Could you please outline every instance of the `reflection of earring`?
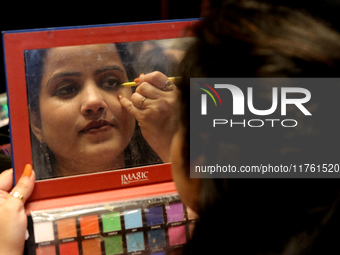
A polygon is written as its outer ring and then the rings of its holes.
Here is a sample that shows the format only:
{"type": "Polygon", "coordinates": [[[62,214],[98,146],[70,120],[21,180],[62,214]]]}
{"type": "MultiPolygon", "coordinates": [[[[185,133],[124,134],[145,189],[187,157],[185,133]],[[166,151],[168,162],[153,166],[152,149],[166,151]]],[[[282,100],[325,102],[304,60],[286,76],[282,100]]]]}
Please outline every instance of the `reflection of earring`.
{"type": "Polygon", "coordinates": [[[45,142],[44,144],[43,138],[41,136],[40,144],[40,148],[44,156],[45,161],[48,168],[47,170],[49,175],[52,176],[52,168],[50,160],[50,156],[47,150],[47,146],[45,142]]]}

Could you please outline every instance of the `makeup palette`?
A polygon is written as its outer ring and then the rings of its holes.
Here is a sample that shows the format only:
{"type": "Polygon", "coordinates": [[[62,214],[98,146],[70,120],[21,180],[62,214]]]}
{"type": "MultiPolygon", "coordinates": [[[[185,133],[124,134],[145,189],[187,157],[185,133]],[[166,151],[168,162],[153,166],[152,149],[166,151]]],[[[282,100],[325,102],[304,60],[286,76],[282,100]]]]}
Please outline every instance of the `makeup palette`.
{"type": "MultiPolygon", "coordinates": [[[[29,237],[25,245],[25,255],[75,255],[145,254],[170,255],[180,251],[189,238],[189,233],[193,226],[193,221],[177,195],[168,195],[177,193],[172,179],[170,163],[160,164],[156,162],[149,165],[135,165],[120,169],[100,171],[95,170],[91,173],[70,175],[54,178],[40,179],[36,181],[34,190],[25,205],[26,212],[28,216],[28,227],[29,237]]],[[[28,103],[28,89],[26,82],[25,52],[32,50],[81,45],[123,43],[125,44],[159,40],[163,40],[192,37],[189,27],[194,27],[201,21],[198,19],[129,23],[27,30],[7,31],[3,32],[3,36],[8,98],[10,111],[11,143],[14,173],[13,180],[17,183],[27,163],[34,164],[32,155],[42,156],[40,149],[36,150],[31,143],[31,133],[28,103]]]]}
{"type": "Polygon", "coordinates": [[[32,212],[35,246],[36,255],[95,255],[134,254],[158,254],[156,255],[176,254],[183,248],[184,244],[188,241],[194,220],[193,216],[188,212],[186,207],[179,199],[178,195],[169,195],[165,196],[96,205],[86,206],[77,206],[68,208],[53,210],[48,210],[32,212]]]}

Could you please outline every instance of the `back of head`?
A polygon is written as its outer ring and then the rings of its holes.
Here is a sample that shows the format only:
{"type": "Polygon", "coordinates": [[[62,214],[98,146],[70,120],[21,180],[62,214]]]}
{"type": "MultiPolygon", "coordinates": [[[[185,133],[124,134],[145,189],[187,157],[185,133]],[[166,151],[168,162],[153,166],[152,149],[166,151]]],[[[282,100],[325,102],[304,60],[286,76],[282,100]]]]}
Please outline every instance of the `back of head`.
{"type": "Polygon", "coordinates": [[[186,58],[182,63],[182,67],[192,68],[184,71],[198,77],[308,77],[337,77],[337,73],[339,61],[339,34],[330,29],[321,22],[302,12],[284,7],[278,7],[252,1],[242,1],[232,4],[227,2],[210,14],[196,31],[197,40],[187,54],[191,59],[186,58]]]}
{"type": "MultiPolygon", "coordinates": [[[[338,200],[340,188],[340,180],[276,179],[202,179],[201,186],[200,212],[201,220],[198,224],[193,239],[188,245],[186,253],[203,254],[221,251],[225,253],[231,252],[239,254],[329,254],[340,250],[334,239],[340,237],[339,205],[338,200]]],[[[278,7],[252,1],[243,1],[235,3],[226,2],[208,16],[195,30],[197,38],[188,50],[180,66],[182,81],[178,86],[181,93],[181,121],[186,131],[186,145],[183,150],[189,174],[189,108],[190,96],[188,86],[191,77],[338,77],[340,72],[340,35],[319,21],[305,13],[284,7],[278,7]]],[[[266,153],[266,141],[256,141],[261,143],[258,150],[252,153],[266,153]]],[[[198,148],[190,148],[192,152],[198,155],[203,152],[198,148]]],[[[335,99],[340,88],[334,88],[332,99],[335,99]]],[[[198,134],[191,133],[191,139],[200,139],[198,134]]],[[[330,128],[329,132],[336,134],[336,130],[330,128]]],[[[310,155],[300,155],[308,160],[310,155]]],[[[278,147],[281,140],[277,138],[278,147]]],[[[274,152],[269,152],[274,156],[274,152]]]]}

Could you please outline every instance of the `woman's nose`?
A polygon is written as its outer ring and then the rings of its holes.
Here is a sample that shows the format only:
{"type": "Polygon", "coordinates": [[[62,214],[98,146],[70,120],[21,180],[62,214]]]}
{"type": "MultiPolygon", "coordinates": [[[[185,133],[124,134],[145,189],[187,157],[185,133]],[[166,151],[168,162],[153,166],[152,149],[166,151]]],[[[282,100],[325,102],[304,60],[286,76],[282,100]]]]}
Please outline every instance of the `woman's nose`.
{"type": "Polygon", "coordinates": [[[108,106],[107,105],[104,99],[103,91],[99,88],[95,85],[97,84],[91,83],[93,84],[86,84],[83,90],[83,95],[82,99],[81,112],[84,115],[89,115],[93,114],[98,115],[102,114],[106,111],[108,106]]]}

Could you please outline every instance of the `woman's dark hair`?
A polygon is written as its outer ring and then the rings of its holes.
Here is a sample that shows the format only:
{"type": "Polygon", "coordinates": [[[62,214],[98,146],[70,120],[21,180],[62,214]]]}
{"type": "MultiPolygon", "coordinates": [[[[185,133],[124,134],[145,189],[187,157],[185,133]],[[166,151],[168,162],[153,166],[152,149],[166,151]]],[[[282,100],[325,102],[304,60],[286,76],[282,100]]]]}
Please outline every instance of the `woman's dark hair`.
{"type": "MultiPolygon", "coordinates": [[[[29,50],[25,51],[25,63],[26,71],[27,91],[30,115],[32,119],[33,114],[40,117],[39,100],[40,86],[43,75],[44,62],[49,49],[39,49],[37,50],[29,50]]],[[[125,167],[139,166],[158,163],[163,163],[159,157],[153,150],[142,136],[140,128],[136,120],[136,126],[133,137],[124,152],[125,156],[125,167]]],[[[37,179],[41,179],[57,177],[54,172],[54,156],[49,147],[44,145],[44,149],[41,148],[41,144],[31,131],[31,142],[32,148],[33,166],[37,174],[37,179]]],[[[128,79],[132,80],[137,77],[133,67],[135,63],[136,59],[131,55],[126,43],[119,43],[115,45],[124,66],[128,79]]]]}
{"type": "MultiPolygon", "coordinates": [[[[189,177],[190,171],[190,155],[204,155],[205,143],[214,143],[214,140],[205,141],[190,125],[189,105],[190,99],[190,78],[203,77],[340,77],[340,35],[319,21],[302,12],[288,8],[252,1],[225,1],[200,23],[194,30],[196,37],[179,66],[181,81],[178,85],[180,93],[180,121],[184,131],[185,144],[183,150],[185,168],[189,177]],[[201,146],[189,149],[190,139],[201,141],[201,146]]],[[[191,240],[186,247],[184,254],[335,254],[340,252],[340,247],[337,241],[340,237],[340,181],[336,179],[201,179],[199,213],[200,217],[191,240]]],[[[239,136],[230,138],[230,142],[239,142],[241,149],[237,156],[226,153],[226,158],[221,162],[227,164],[236,157],[244,157],[249,154],[254,157],[266,155],[277,164],[281,164],[277,150],[271,151],[272,146],[281,147],[288,130],[283,136],[264,139],[260,137],[248,137],[251,141],[239,136]]],[[[295,133],[292,145],[301,147],[303,153],[288,155],[286,160],[297,156],[309,164],[315,155],[304,155],[303,148],[309,146],[316,146],[310,143],[316,137],[306,134],[295,133]]],[[[323,147],[334,156],[339,152],[336,140],[330,144],[320,141],[323,147]]],[[[325,128],[316,124],[320,132],[328,132],[338,138],[338,129],[330,125],[325,128]]],[[[329,100],[335,102],[340,92],[340,87],[334,87],[327,93],[329,100]]],[[[321,84],[320,93],[321,97],[324,91],[321,84]]],[[[313,119],[314,124],[321,119],[313,119]]]]}

